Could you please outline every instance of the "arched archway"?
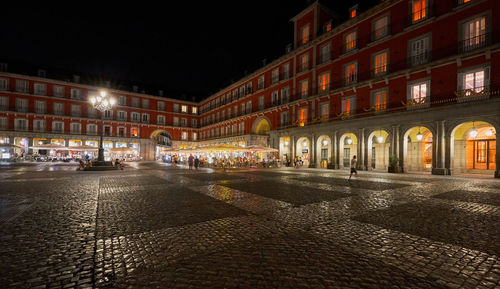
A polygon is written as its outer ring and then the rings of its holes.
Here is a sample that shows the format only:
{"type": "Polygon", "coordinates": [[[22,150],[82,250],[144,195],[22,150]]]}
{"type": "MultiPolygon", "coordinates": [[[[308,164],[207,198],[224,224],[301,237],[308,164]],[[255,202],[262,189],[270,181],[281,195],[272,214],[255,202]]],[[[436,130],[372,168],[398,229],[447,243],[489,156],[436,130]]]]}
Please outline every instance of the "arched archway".
{"type": "Polygon", "coordinates": [[[316,145],[316,155],[317,153],[316,160],[316,167],[326,168],[331,162],[330,155],[331,157],[332,151],[332,143],[330,137],[326,135],[322,135],[317,138],[316,145]]]}
{"type": "Polygon", "coordinates": [[[296,152],[296,156],[300,157],[302,159],[304,168],[309,166],[310,155],[311,153],[310,141],[307,137],[302,137],[297,140],[296,152]]]}
{"type": "Polygon", "coordinates": [[[390,146],[389,133],[384,130],[374,130],[368,137],[368,141],[367,145],[368,149],[367,156],[368,166],[368,170],[382,170],[387,171],[389,164],[389,152],[390,146]]]}
{"type": "MultiPolygon", "coordinates": [[[[353,133],[344,133],[339,140],[339,168],[350,168],[350,162],[353,156],[357,155],[358,137],[353,133]]],[[[358,165],[359,163],[359,155],[358,158],[358,165]]]]}
{"type": "Polygon", "coordinates": [[[497,131],[493,125],[487,122],[481,121],[474,121],[472,122],[465,122],[455,126],[451,132],[450,139],[450,166],[453,171],[457,173],[489,173],[493,174],[497,167],[496,160],[496,135],[497,131]]]}
{"type": "Polygon", "coordinates": [[[269,131],[271,130],[271,123],[267,117],[259,117],[253,122],[252,129],[252,133],[259,135],[269,135],[269,131]]]}
{"type": "Polygon", "coordinates": [[[153,131],[150,136],[150,138],[154,141],[156,145],[167,147],[170,147],[172,144],[172,138],[169,132],[164,130],[159,129],[154,131],[153,131]]]}
{"type": "Polygon", "coordinates": [[[412,171],[422,171],[431,172],[434,163],[433,156],[434,152],[433,141],[433,133],[427,126],[415,126],[406,131],[403,137],[403,158],[404,170],[405,172],[412,171]]]}
{"type": "Polygon", "coordinates": [[[287,137],[280,137],[279,140],[279,147],[280,159],[284,165],[291,161],[291,148],[292,146],[290,137],[286,136],[287,137]]]}

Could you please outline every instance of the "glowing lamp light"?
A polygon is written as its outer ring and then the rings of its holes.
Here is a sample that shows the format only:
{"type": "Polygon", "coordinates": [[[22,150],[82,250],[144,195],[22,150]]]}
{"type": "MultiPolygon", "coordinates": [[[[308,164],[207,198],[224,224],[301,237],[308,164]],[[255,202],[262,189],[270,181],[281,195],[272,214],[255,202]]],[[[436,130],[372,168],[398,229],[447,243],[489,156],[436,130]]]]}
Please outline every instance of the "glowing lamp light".
{"type": "Polygon", "coordinates": [[[106,100],[104,100],[103,103],[104,106],[108,106],[108,101],[106,100]]]}
{"type": "Polygon", "coordinates": [[[106,92],[104,91],[100,91],[100,95],[103,97],[107,96],[106,95],[106,92]]]}
{"type": "Polygon", "coordinates": [[[289,141],[285,141],[285,146],[288,146],[289,145],[289,141]]]}
{"type": "Polygon", "coordinates": [[[96,99],[97,102],[101,102],[101,100],[102,100],[100,96],[99,95],[96,99]]]}
{"type": "Polygon", "coordinates": [[[96,103],[96,99],[97,98],[93,97],[90,99],[92,104],[95,104],[96,103]]]}
{"type": "Polygon", "coordinates": [[[305,140],[303,143],[303,146],[306,146],[307,144],[307,142],[305,140]]]}
{"type": "Polygon", "coordinates": [[[417,140],[420,141],[422,140],[423,136],[420,132],[416,135],[417,140]]]}
{"type": "Polygon", "coordinates": [[[377,137],[377,139],[378,143],[382,143],[383,142],[383,138],[384,137],[381,136],[377,137]]]}
{"type": "Polygon", "coordinates": [[[115,104],[115,99],[111,98],[109,101],[110,104],[113,105],[115,104]]]}
{"type": "Polygon", "coordinates": [[[493,136],[494,132],[493,134],[493,130],[489,130],[486,132],[486,136],[493,136]]]}
{"type": "Polygon", "coordinates": [[[476,129],[474,128],[473,127],[472,132],[471,130],[469,134],[471,138],[475,138],[476,137],[478,133],[476,129]]]}
{"type": "Polygon", "coordinates": [[[323,146],[327,146],[328,145],[328,141],[327,140],[323,140],[323,146]]]}
{"type": "Polygon", "coordinates": [[[348,145],[351,145],[353,142],[351,138],[347,138],[347,140],[346,141],[348,145]]]}

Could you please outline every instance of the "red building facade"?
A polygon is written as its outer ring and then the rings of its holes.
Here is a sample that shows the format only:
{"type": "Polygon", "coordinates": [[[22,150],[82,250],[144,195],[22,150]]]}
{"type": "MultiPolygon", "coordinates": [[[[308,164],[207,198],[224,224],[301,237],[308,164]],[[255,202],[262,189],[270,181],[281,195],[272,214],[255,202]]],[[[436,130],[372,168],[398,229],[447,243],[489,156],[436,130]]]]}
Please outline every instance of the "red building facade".
{"type": "MultiPolygon", "coordinates": [[[[422,0],[385,0],[363,13],[351,8],[349,20],[337,25],[336,14],[316,1],[294,18],[294,47],[286,54],[199,103],[186,102],[134,93],[110,91],[114,96],[125,96],[126,100],[116,107],[104,124],[110,126],[110,139],[122,137],[129,143],[138,139],[144,159],[152,159],[157,134],[163,133],[173,140],[173,146],[227,143],[270,145],[279,150],[283,162],[300,156],[312,167],[326,166],[341,169],[353,155],[357,155],[360,169],[388,169],[390,157],[405,171],[431,171],[438,174],[466,171],[497,172],[496,132],[500,124],[498,91],[499,77],[495,72],[499,64],[500,22],[493,16],[499,14],[499,4],[492,0],[464,0],[444,1],[422,0]],[[118,118],[118,111],[126,111],[126,121],[118,118]],[[181,106],[186,106],[187,112],[180,113],[181,106]],[[125,129],[125,136],[119,131],[125,129]]],[[[86,125],[96,123],[98,118],[88,114],[86,96],[97,88],[17,75],[1,74],[0,78],[7,79],[8,85],[0,94],[8,97],[8,110],[3,105],[0,114],[5,135],[22,132],[16,127],[16,118],[26,118],[28,124],[24,132],[33,133],[33,119],[44,118],[46,128],[52,128],[52,121],[64,121],[64,134],[72,135],[70,127],[76,118],[81,125],[80,135],[88,136],[86,125]],[[64,115],[55,115],[52,104],[60,99],[64,104],[64,115]],[[26,79],[29,84],[28,93],[17,91],[17,79],[26,79]],[[17,110],[17,98],[28,98],[27,113],[17,110]],[[46,83],[46,97],[35,93],[35,83],[46,83]],[[54,85],[64,87],[64,98],[53,97],[54,85]],[[46,101],[46,113],[37,113],[35,101],[46,101]],[[72,105],[82,105],[80,117],[69,114],[72,105]],[[71,89],[81,89],[81,99],[73,99],[71,89]]]]}

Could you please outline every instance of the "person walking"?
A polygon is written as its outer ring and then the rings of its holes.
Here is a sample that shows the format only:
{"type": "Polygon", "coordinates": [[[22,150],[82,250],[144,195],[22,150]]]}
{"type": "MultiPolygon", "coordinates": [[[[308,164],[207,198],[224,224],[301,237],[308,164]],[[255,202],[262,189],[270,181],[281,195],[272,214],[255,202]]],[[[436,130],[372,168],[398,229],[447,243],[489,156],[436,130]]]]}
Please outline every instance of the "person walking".
{"type": "Polygon", "coordinates": [[[194,157],[191,153],[190,156],[188,158],[188,162],[189,170],[192,170],[193,168],[194,161],[194,157]]]}
{"type": "Polygon", "coordinates": [[[351,161],[351,167],[349,179],[350,180],[353,174],[354,173],[357,177],[357,172],[356,168],[357,162],[356,155],[354,155],[351,161]]]}
{"type": "Polygon", "coordinates": [[[200,163],[200,160],[197,156],[196,158],[195,156],[194,163],[195,170],[199,170],[198,169],[200,163]]]}

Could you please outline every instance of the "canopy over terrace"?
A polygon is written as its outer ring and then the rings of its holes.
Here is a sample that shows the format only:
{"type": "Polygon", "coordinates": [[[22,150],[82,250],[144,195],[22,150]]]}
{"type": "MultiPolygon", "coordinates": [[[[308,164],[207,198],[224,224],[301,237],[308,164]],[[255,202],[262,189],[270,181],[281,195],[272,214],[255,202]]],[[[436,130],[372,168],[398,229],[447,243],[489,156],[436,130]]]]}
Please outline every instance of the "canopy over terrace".
{"type": "Polygon", "coordinates": [[[68,149],[78,151],[97,151],[98,149],[99,148],[87,145],[81,145],[77,146],[72,146],[68,147],[68,149]]]}
{"type": "Polygon", "coordinates": [[[115,148],[109,149],[109,152],[115,154],[132,154],[136,151],[134,149],[125,147],[121,147],[119,148],[115,148]]]}
{"type": "Polygon", "coordinates": [[[47,150],[69,150],[70,148],[60,145],[54,143],[51,143],[47,144],[42,144],[34,146],[29,147],[30,149],[47,150]]]}

